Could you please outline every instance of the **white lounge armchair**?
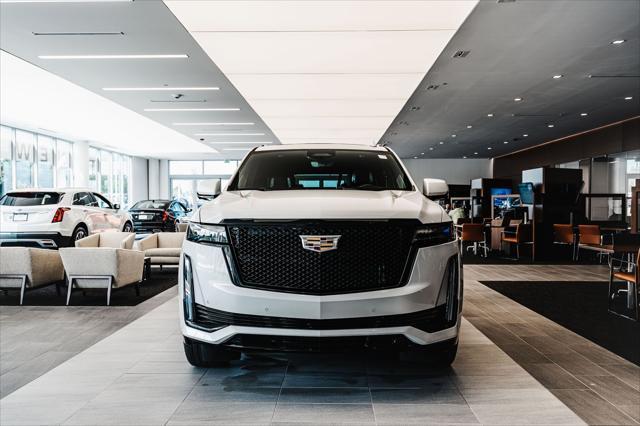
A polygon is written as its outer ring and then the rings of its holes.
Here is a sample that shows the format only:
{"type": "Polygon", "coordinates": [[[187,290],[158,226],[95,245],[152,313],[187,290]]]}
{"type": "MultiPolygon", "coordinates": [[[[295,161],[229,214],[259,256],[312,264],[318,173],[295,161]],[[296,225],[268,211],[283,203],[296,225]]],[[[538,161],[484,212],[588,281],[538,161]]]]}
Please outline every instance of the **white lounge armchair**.
{"type": "Polygon", "coordinates": [[[136,242],[136,248],[144,253],[144,256],[149,258],[151,265],[159,265],[162,269],[162,265],[178,265],[182,251],[182,247],[186,234],[185,232],[164,232],[150,235],[136,242]]]}
{"type": "Polygon", "coordinates": [[[68,306],[73,288],[88,289],[103,288],[107,290],[106,304],[109,306],[112,288],[116,289],[135,284],[137,293],[139,296],[139,285],[143,278],[144,260],[144,254],[140,251],[131,249],[135,238],[135,233],[107,232],[90,236],[77,241],[75,248],[60,248],[59,250],[67,275],[68,284],[67,303],[68,306]]]}
{"type": "Polygon", "coordinates": [[[57,251],[45,249],[22,247],[0,247],[0,288],[5,290],[8,289],[20,289],[20,305],[23,305],[24,295],[26,290],[40,287],[51,284],[56,284],[56,291],[59,291],[58,284],[64,280],[64,270],[60,255],[57,251]]]}

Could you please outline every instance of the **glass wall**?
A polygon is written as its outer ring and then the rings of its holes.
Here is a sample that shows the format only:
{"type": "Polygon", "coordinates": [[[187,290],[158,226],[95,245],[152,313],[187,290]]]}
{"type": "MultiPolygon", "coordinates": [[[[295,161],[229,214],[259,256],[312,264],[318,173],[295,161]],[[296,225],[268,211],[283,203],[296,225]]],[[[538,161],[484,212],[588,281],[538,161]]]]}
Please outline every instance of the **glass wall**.
{"type": "Polygon", "coordinates": [[[238,161],[232,160],[226,160],[212,161],[169,161],[170,187],[172,199],[178,199],[191,208],[199,206],[204,201],[197,199],[197,193],[200,188],[210,188],[215,181],[220,181],[221,187],[224,190],[231,176],[238,167],[238,161]]]}
{"type": "MultiPolygon", "coordinates": [[[[68,141],[5,126],[0,126],[0,196],[9,190],[31,187],[56,187],[61,188],[74,186],[73,167],[73,143],[68,141]]],[[[131,157],[89,146],[88,184],[90,188],[103,194],[113,202],[127,207],[130,201],[130,192],[131,157]]]]}
{"type": "MultiPolygon", "coordinates": [[[[602,157],[585,159],[573,162],[556,165],[556,167],[567,168],[579,168],[583,170],[583,178],[585,185],[582,192],[592,194],[626,194],[626,211],[627,221],[630,221],[631,207],[631,189],[634,185],[635,180],[640,178],[640,150],[626,152],[608,155],[602,157]]],[[[587,207],[592,218],[596,217],[605,220],[621,216],[623,210],[620,199],[602,198],[593,198],[587,207]]]]}

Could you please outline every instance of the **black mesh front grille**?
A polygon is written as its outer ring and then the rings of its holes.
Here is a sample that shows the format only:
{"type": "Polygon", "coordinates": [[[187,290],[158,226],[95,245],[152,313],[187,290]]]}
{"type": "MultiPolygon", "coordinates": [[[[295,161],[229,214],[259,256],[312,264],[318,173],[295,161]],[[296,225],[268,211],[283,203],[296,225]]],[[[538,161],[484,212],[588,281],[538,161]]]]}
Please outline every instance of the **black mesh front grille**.
{"type": "Polygon", "coordinates": [[[413,221],[377,222],[258,224],[233,224],[228,228],[239,279],[238,285],[268,290],[321,295],[375,290],[400,286],[405,280],[411,252],[411,241],[417,225],[413,221]],[[300,235],[340,235],[337,249],[320,253],[304,249],[300,235]]]}

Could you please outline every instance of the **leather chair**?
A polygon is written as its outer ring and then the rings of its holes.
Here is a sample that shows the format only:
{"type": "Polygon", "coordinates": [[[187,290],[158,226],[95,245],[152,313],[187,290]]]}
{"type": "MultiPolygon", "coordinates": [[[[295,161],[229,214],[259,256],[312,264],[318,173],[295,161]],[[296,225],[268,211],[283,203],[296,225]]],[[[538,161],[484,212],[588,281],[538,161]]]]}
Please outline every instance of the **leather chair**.
{"type": "Polygon", "coordinates": [[[640,308],[639,303],[640,294],[639,290],[640,276],[640,249],[639,249],[634,263],[622,260],[618,260],[618,268],[616,271],[616,260],[612,259],[610,266],[609,295],[609,311],[619,315],[621,315],[611,309],[611,303],[616,297],[622,293],[627,293],[627,308],[632,311],[632,316],[628,317],[637,321],[640,320],[639,313],[640,308]],[[615,280],[627,282],[627,288],[615,291],[613,284],[615,280]]]}
{"type": "Polygon", "coordinates": [[[59,252],[67,274],[68,285],[67,300],[67,306],[70,301],[71,293],[74,288],[87,289],[106,288],[107,292],[106,305],[110,304],[111,290],[120,288],[134,284],[139,296],[139,285],[143,278],[144,260],[143,252],[132,249],[135,237],[135,233],[111,232],[105,232],[87,237],[76,241],[74,248],[60,248],[59,252]]]}
{"type": "Polygon", "coordinates": [[[506,242],[507,243],[516,245],[516,258],[519,259],[520,257],[520,245],[530,242],[530,238],[529,234],[530,226],[526,224],[521,223],[521,221],[510,221],[510,227],[513,222],[519,222],[515,224],[515,232],[503,231],[501,237],[501,245],[506,242]]]}
{"type": "Polygon", "coordinates": [[[573,225],[569,224],[553,224],[554,236],[554,244],[570,245],[572,250],[572,260],[575,260],[576,256],[576,240],[575,235],[573,229],[573,225]]]}
{"type": "Polygon", "coordinates": [[[472,245],[466,248],[468,249],[466,250],[473,249],[474,255],[478,255],[477,254],[478,247],[479,248],[484,250],[484,257],[487,257],[488,249],[485,236],[484,229],[484,224],[463,223],[462,225],[461,240],[463,245],[466,243],[472,243],[472,245]]]}
{"type": "Polygon", "coordinates": [[[56,284],[56,290],[59,294],[59,289],[58,284],[64,281],[64,270],[60,255],[56,250],[22,247],[0,247],[0,288],[6,291],[9,289],[20,289],[20,305],[24,304],[23,303],[25,291],[51,284],[56,284]]]}
{"type": "Polygon", "coordinates": [[[613,250],[613,246],[603,244],[603,239],[599,225],[578,225],[579,236],[578,243],[578,247],[576,251],[576,261],[579,257],[580,249],[585,249],[598,252],[601,261],[602,256],[610,254],[613,250]]]}

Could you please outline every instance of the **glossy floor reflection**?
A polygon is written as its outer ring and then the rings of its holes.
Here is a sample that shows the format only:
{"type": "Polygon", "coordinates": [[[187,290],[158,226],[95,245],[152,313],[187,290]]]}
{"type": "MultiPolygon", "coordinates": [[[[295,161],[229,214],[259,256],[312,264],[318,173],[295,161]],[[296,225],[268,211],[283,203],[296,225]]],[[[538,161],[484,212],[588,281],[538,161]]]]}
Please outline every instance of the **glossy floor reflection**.
{"type": "Polygon", "coordinates": [[[257,356],[244,358],[222,369],[195,369],[184,360],[177,322],[177,301],[173,299],[6,397],[0,401],[0,423],[4,425],[66,424],[83,425],[122,425],[273,424],[325,423],[339,424],[584,424],[581,420],[555,396],[468,322],[463,322],[459,356],[451,369],[435,369],[405,362],[354,355],[257,356]]]}

